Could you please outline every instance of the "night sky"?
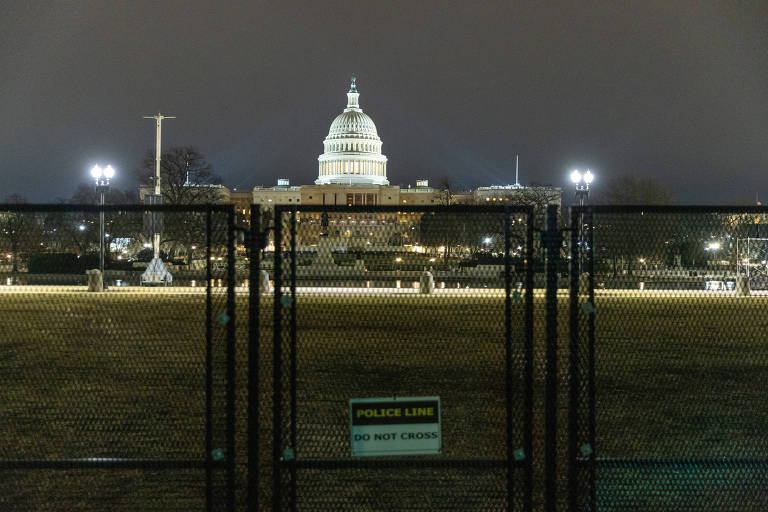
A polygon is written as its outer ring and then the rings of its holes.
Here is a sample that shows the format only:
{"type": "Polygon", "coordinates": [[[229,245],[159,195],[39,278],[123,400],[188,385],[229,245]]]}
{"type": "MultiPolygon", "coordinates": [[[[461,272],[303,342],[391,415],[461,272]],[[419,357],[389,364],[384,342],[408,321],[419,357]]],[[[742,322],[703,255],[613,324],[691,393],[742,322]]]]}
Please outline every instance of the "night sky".
{"type": "Polygon", "coordinates": [[[158,111],[179,117],[164,124],[164,145],[196,145],[229,187],[272,186],[278,177],[289,177],[293,184],[311,184],[317,175],[317,159],[332,119],[345,107],[350,74],[357,74],[361,105],[378,126],[391,184],[415,184],[415,179],[449,176],[457,187],[514,183],[514,154],[520,153],[521,182],[566,185],[570,168],[589,165],[597,175],[596,194],[609,175],[631,173],[657,178],[682,203],[753,203],[756,191],[768,202],[768,2],[640,1],[630,2],[362,1],[86,1],[66,2],[7,0],[0,3],[0,197],[17,191],[36,203],[69,197],[94,163],[111,163],[119,172],[116,187],[135,187],[134,170],[147,150],[154,147],[154,123],[141,117],[158,111]]]}

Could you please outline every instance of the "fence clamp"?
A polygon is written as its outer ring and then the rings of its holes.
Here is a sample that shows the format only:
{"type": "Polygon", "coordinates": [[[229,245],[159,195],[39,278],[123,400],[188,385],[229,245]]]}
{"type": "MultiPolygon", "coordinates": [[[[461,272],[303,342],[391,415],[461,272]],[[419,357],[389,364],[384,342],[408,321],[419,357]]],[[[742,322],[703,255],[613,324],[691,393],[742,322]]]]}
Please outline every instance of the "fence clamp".
{"type": "Polygon", "coordinates": [[[519,462],[525,459],[525,453],[524,449],[520,448],[519,448],[515,450],[514,449],[513,456],[515,461],[519,462]]]}
{"type": "Polygon", "coordinates": [[[288,295],[285,295],[281,297],[281,303],[284,308],[288,308],[288,309],[292,307],[294,302],[294,298],[293,297],[288,295]]]}
{"type": "Polygon", "coordinates": [[[585,315],[589,315],[594,313],[595,312],[595,308],[594,304],[590,301],[588,301],[582,304],[582,310],[585,315]]]}
{"type": "Polygon", "coordinates": [[[223,326],[229,323],[230,319],[229,315],[225,314],[227,313],[222,312],[217,316],[217,320],[219,324],[223,326]]]}
{"type": "Polygon", "coordinates": [[[291,448],[286,448],[283,450],[282,459],[284,461],[290,461],[295,459],[295,453],[293,449],[291,448]]]}

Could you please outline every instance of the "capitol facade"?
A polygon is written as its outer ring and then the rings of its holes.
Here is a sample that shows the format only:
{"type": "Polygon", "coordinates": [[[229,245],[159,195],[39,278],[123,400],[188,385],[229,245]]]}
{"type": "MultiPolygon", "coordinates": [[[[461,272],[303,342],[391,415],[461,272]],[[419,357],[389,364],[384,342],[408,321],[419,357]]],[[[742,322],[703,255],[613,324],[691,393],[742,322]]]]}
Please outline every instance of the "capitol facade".
{"type": "MultiPolygon", "coordinates": [[[[387,158],[382,152],[382,141],[373,120],[360,107],[356,79],[353,75],[347,95],[347,106],[332,122],[329,131],[323,142],[323,152],[318,158],[318,174],[312,185],[291,185],[287,179],[279,179],[277,185],[269,187],[255,186],[252,192],[252,203],[269,209],[277,205],[331,205],[354,206],[397,205],[408,206],[462,204],[526,204],[531,194],[546,197],[545,202],[559,204],[561,191],[556,187],[525,187],[516,183],[512,185],[479,187],[474,190],[460,192],[434,189],[426,179],[415,179],[414,186],[391,186],[387,177],[387,158]]],[[[245,211],[245,202],[237,207],[245,211]]]]}

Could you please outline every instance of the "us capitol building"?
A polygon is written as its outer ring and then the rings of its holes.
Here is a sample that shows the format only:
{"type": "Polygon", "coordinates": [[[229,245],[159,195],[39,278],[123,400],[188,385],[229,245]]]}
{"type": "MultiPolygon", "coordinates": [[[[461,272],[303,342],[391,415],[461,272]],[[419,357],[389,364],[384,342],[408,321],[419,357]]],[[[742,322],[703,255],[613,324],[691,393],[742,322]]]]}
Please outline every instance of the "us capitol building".
{"type": "Polygon", "coordinates": [[[417,180],[414,187],[391,186],[387,178],[387,158],[382,152],[382,143],[373,120],[360,107],[356,80],[353,75],[347,97],[347,106],[333,121],[324,142],[324,152],[318,158],[318,176],[313,185],[291,186],[288,180],[279,179],[277,185],[272,187],[255,187],[252,192],[252,203],[261,205],[262,209],[280,205],[308,204],[313,205],[434,205],[457,204],[516,204],[524,193],[546,194],[548,202],[560,203],[561,189],[553,187],[524,187],[518,184],[512,185],[479,187],[473,191],[450,193],[430,187],[426,179],[417,180]]]}
{"type": "MultiPolygon", "coordinates": [[[[291,185],[287,179],[278,179],[276,185],[271,187],[256,186],[251,190],[230,189],[221,185],[205,185],[217,189],[218,202],[235,204],[239,221],[248,222],[251,204],[259,204],[263,211],[278,205],[337,205],[346,206],[383,205],[405,205],[410,206],[429,205],[534,204],[538,209],[547,204],[561,204],[561,191],[560,187],[540,186],[523,186],[517,183],[508,185],[481,186],[473,190],[455,192],[430,187],[427,179],[417,179],[414,185],[403,188],[390,185],[387,176],[387,158],[382,152],[382,141],[372,120],[360,106],[356,80],[353,75],[347,97],[346,107],[333,121],[323,143],[324,151],[318,158],[318,174],[313,185],[291,185]]],[[[141,199],[151,192],[151,185],[142,185],[139,191],[141,199]]]]}

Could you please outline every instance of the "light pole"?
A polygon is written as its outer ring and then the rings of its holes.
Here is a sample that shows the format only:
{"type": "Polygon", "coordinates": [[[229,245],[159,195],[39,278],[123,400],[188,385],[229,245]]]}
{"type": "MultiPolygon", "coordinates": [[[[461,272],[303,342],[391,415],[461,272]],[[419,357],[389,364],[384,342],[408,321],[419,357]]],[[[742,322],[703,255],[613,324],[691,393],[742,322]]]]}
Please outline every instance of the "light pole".
{"type": "MultiPolygon", "coordinates": [[[[149,213],[150,227],[153,237],[153,258],[145,271],[141,277],[142,284],[169,284],[172,280],[172,276],[168,271],[162,261],[161,257],[160,246],[162,222],[160,222],[160,218],[161,213],[155,209],[151,209],[149,213]]],[[[143,116],[148,119],[154,119],[156,123],[156,138],[154,190],[154,194],[146,196],[147,202],[151,205],[159,205],[162,203],[161,174],[161,161],[162,157],[161,148],[161,129],[163,119],[173,119],[175,116],[165,116],[159,113],[154,116],[143,116]]]]}
{"type": "Polygon", "coordinates": [[[579,276],[581,276],[581,272],[582,256],[585,245],[584,218],[583,209],[585,200],[589,197],[590,185],[594,179],[594,175],[588,168],[583,174],[580,170],[576,169],[571,172],[570,177],[575,186],[575,192],[581,208],[580,212],[579,239],[579,255],[578,264],[579,276]]]}
{"type": "MultiPolygon", "coordinates": [[[[154,181],[155,189],[154,191],[157,204],[161,202],[161,173],[160,175],[162,153],[161,152],[161,141],[162,119],[175,119],[175,116],[165,116],[159,113],[154,116],[144,116],[145,119],[154,119],[156,122],[156,141],[155,162],[156,160],[154,181]]],[[[160,259],[160,234],[158,229],[154,228],[153,239],[153,246],[154,248],[153,259],[160,259]]],[[[156,212],[152,212],[154,218],[156,212]]]]}
{"type": "Polygon", "coordinates": [[[103,288],[106,288],[106,281],[104,277],[104,253],[105,231],[104,212],[103,207],[105,204],[105,194],[109,191],[110,179],[114,177],[115,171],[111,164],[102,169],[99,165],[95,165],[90,172],[95,181],[96,190],[100,197],[100,202],[101,208],[99,214],[99,268],[102,278],[103,288]]]}

